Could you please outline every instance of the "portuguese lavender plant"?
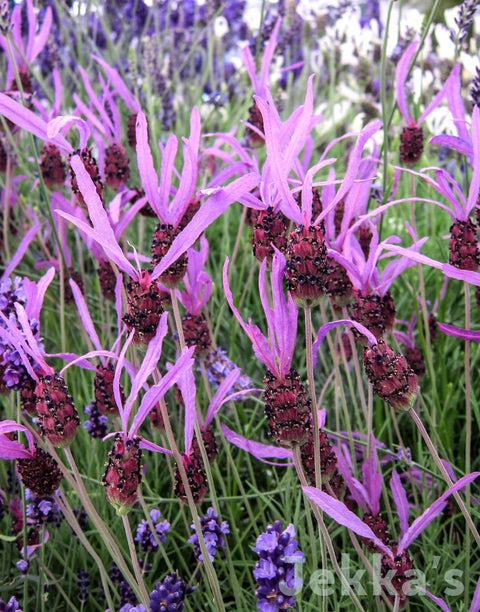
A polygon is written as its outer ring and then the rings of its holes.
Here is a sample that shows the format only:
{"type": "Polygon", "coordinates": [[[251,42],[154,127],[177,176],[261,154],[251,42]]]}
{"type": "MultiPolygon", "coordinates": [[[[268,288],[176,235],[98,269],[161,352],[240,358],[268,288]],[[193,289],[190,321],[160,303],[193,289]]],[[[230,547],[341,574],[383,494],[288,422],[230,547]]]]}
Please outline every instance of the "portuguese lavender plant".
{"type": "Polygon", "coordinates": [[[287,609],[295,606],[296,596],[291,594],[292,590],[301,586],[301,581],[295,577],[295,568],[297,563],[304,563],[304,554],[297,550],[298,543],[295,539],[295,529],[292,523],[284,531],[280,521],[276,521],[273,525],[268,526],[266,532],[258,537],[254,550],[259,556],[253,574],[259,586],[256,591],[257,603],[257,608],[263,612],[274,612],[287,609]]]}
{"type": "MultiPolygon", "coordinates": [[[[224,521],[220,523],[219,515],[215,514],[215,510],[211,507],[207,509],[207,514],[200,518],[201,527],[207,550],[212,563],[218,549],[226,547],[224,535],[230,533],[228,523],[224,521]]],[[[194,548],[194,554],[198,561],[203,561],[203,555],[199,543],[197,534],[195,533],[189,538],[188,543],[192,544],[194,548]]],[[[195,523],[192,523],[191,528],[196,531],[195,523]]]]}
{"type": "Polygon", "coordinates": [[[266,298],[265,289],[266,260],[262,263],[259,280],[259,290],[268,326],[268,342],[255,325],[245,323],[233,303],[233,297],[229,286],[227,274],[228,258],[225,263],[223,277],[226,297],[232,311],[252,343],[257,358],[268,367],[264,381],[266,386],[265,395],[265,415],[268,421],[270,434],[277,444],[289,446],[296,443],[303,444],[308,437],[311,426],[311,403],[300,380],[298,373],[291,366],[296,337],[298,310],[291,296],[286,299],[283,291],[282,282],[285,265],[285,257],[277,250],[272,263],[272,275],[273,309],[269,305],[266,298]]]}

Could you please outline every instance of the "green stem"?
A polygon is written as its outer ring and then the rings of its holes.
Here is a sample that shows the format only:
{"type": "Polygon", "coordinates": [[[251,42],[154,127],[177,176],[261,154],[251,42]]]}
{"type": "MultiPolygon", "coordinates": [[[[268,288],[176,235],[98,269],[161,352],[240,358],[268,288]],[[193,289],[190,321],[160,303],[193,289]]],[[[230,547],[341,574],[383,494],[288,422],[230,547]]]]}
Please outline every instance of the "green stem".
{"type": "MultiPolygon", "coordinates": [[[[412,407],[409,412],[424,440],[430,452],[448,487],[452,487],[454,484],[445,468],[435,447],[419,416],[412,407]]],[[[469,528],[478,546],[480,547],[480,535],[458,491],[455,491],[453,494],[457,502],[469,528]]]]}
{"type": "MultiPolygon", "coordinates": [[[[465,471],[468,475],[471,471],[471,456],[472,434],[472,417],[471,394],[470,351],[470,341],[465,339],[465,409],[466,413],[465,452],[465,471]]],[[[469,585],[470,579],[470,564],[471,542],[471,536],[469,530],[465,535],[465,584],[469,585]]],[[[465,307],[465,330],[470,330],[471,324],[470,285],[464,281],[465,307]]],[[[465,503],[467,511],[470,513],[471,502],[471,493],[470,486],[465,487],[465,503]]],[[[465,605],[468,606],[468,599],[469,595],[466,591],[465,596],[465,605]]]]}
{"type": "Polygon", "coordinates": [[[188,479],[181,455],[178,449],[171,425],[166,404],[163,396],[160,400],[160,404],[166,435],[172,452],[177,465],[184,488],[188,504],[195,527],[203,557],[203,565],[205,569],[216,607],[221,612],[226,612],[221,590],[218,580],[207,550],[197,510],[190,487],[188,479]]]}
{"type": "Polygon", "coordinates": [[[139,564],[134,542],[128,517],[127,515],[123,515],[122,519],[125,532],[129,549],[131,560],[136,578],[138,584],[143,596],[145,602],[149,602],[150,598],[147,590],[145,586],[141,569],[139,564]]]}
{"type": "Polygon", "coordinates": [[[75,488],[84,507],[106,545],[113,559],[122,573],[125,579],[133,589],[138,599],[144,606],[148,606],[149,598],[144,601],[144,595],[127,565],[125,561],[122,553],[116,541],[94,507],[86,490],[72,454],[70,448],[66,447],[64,450],[68,462],[74,476],[75,488]]]}
{"type": "Polygon", "coordinates": [[[65,495],[61,491],[61,495],[54,494],[54,498],[62,513],[86,550],[95,562],[99,570],[103,588],[106,599],[111,611],[115,610],[109,586],[109,578],[102,562],[99,556],[95,551],[79,525],[74,513],[69,504],[65,495]]]}
{"type": "Polygon", "coordinates": [[[315,482],[317,488],[321,488],[321,472],[320,449],[319,426],[315,387],[313,363],[312,322],[310,306],[304,309],[305,319],[306,360],[307,373],[307,377],[312,406],[313,428],[314,452],[315,482]]]}
{"type": "MultiPolygon", "coordinates": [[[[341,581],[343,586],[348,592],[357,610],[364,612],[365,611],[352,587],[339,566],[335,553],[334,546],[327,528],[323,520],[323,516],[319,507],[313,502],[307,498],[314,514],[316,518],[330,557],[332,564],[337,575],[341,581]]],[[[302,486],[308,486],[301,462],[300,449],[298,445],[294,445],[292,449],[294,463],[296,471],[302,486]]]]}
{"type": "Polygon", "coordinates": [[[179,309],[178,302],[176,295],[176,291],[174,287],[170,291],[173,311],[174,315],[175,323],[179,339],[180,348],[182,349],[186,346],[183,331],[182,320],[179,309]]]}

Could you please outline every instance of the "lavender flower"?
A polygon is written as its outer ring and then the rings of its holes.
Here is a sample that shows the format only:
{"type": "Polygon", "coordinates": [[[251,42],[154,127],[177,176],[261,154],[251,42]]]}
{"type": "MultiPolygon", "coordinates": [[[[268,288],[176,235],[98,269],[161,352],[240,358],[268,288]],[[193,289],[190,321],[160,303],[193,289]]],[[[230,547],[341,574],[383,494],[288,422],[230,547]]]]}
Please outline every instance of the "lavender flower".
{"type": "Polygon", "coordinates": [[[158,548],[158,540],[162,543],[166,543],[166,536],[165,534],[170,532],[170,523],[166,520],[160,522],[160,511],[154,509],[150,511],[150,516],[155,529],[156,535],[153,534],[147,520],[143,519],[137,528],[137,532],[135,540],[139,542],[142,550],[144,553],[159,549],[158,548]]]}
{"type": "Polygon", "coordinates": [[[90,586],[90,574],[85,569],[81,569],[77,574],[77,585],[79,589],[78,598],[82,604],[88,601],[89,595],[88,587],[90,586]]]}
{"type": "Polygon", "coordinates": [[[297,551],[297,543],[295,539],[295,530],[292,523],[283,532],[280,521],[276,521],[273,525],[269,525],[266,531],[257,538],[256,546],[253,550],[258,553],[260,558],[253,572],[255,578],[259,586],[255,593],[258,599],[257,606],[261,612],[275,612],[280,609],[284,610],[294,606],[297,601],[291,590],[301,586],[301,581],[295,578],[295,564],[304,562],[304,555],[301,551],[297,551]]]}
{"type": "MultiPolygon", "coordinates": [[[[313,487],[302,487],[308,498],[338,523],[349,528],[358,535],[371,540],[377,548],[384,552],[381,562],[382,577],[387,574],[391,576],[387,591],[387,597],[399,596],[401,609],[407,601],[409,586],[407,582],[414,577],[412,570],[413,562],[407,550],[412,543],[445,508],[447,498],[480,476],[480,472],[474,472],[461,478],[437,499],[409,526],[409,504],[399,476],[394,469],[390,485],[399,520],[401,536],[398,543],[391,542],[387,545],[375,534],[371,527],[364,522],[343,503],[327,494],[313,487]]],[[[378,491],[379,482],[371,481],[370,486],[370,492],[378,491]]]]}
{"type": "MultiPolygon", "coordinates": [[[[226,351],[219,347],[207,354],[206,361],[208,379],[217,389],[221,384],[237,367],[229,358],[226,351]]],[[[227,393],[227,395],[252,388],[253,384],[250,378],[245,373],[237,378],[235,382],[227,393]]],[[[249,396],[237,395],[237,401],[245,401],[249,396]]]]}
{"type": "Polygon", "coordinates": [[[0,600],[0,612],[22,612],[22,610],[20,610],[19,605],[15,597],[11,597],[8,602],[4,602],[3,600],[0,600]]]}
{"type": "MultiPolygon", "coordinates": [[[[224,520],[220,525],[219,515],[216,515],[214,510],[211,506],[207,511],[207,514],[200,519],[202,531],[210,561],[213,562],[218,548],[226,548],[224,534],[230,533],[228,523],[224,520]]],[[[189,538],[188,543],[193,544],[195,557],[199,560],[203,562],[203,555],[199,544],[198,535],[195,533],[189,538]]],[[[191,528],[196,531],[195,523],[192,523],[191,528]]]]}
{"type": "Polygon", "coordinates": [[[300,380],[298,373],[291,367],[296,338],[298,310],[291,296],[286,299],[283,291],[282,282],[285,265],[285,257],[277,250],[272,262],[272,283],[273,309],[267,303],[265,286],[266,260],[262,263],[259,280],[259,289],[263,308],[267,319],[268,340],[251,321],[246,325],[233,303],[233,297],[229,286],[227,274],[228,266],[228,257],[225,263],[223,275],[225,294],[229,305],[234,315],[252,342],[253,348],[257,358],[268,367],[264,381],[266,386],[265,397],[265,414],[269,424],[269,432],[277,444],[289,446],[295,443],[304,443],[309,436],[311,415],[311,403],[300,380]]]}
{"type": "Polygon", "coordinates": [[[53,457],[48,453],[34,444],[32,433],[25,426],[18,424],[14,421],[5,420],[0,423],[0,456],[4,459],[18,459],[17,468],[24,485],[39,497],[47,497],[53,494],[58,487],[62,478],[62,473],[53,457]],[[21,431],[28,439],[28,448],[11,438],[11,434],[21,431]]]}
{"type": "Polygon", "coordinates": [[[196,587],[187,587],[186,583],[174,572],[171,576],[167,576],[162,583],[158,582],[155,589],[150,596],[150,612],[182,612],[184,605],[183,603],[186,596],[195,590],[196,587]]]}
{"type": "Polygon", "coordinates": [[[465,0],[459,7],[457,15],[455,18],[455,23],[458,28],[458,32],[454,33],[452,29],[450,32],[450,38],[453,43],[460,46],[466,40],[470,28],[473,22],[477,9],[480,4],[478,0],[465,0]]]}
{"type": "Polygon", "coordinates": [[[85,407],[84,412],[90,417],[84,424],[85,429],[86,429],[91,437],[95,439],[100,439],[104,438],[108,430],[108,417],[99,413],[96,402],[92,400],[91,405],[85,407]]]}
{"type": "Polygon", "coordinates": [[[26,488],[25,497],[29,502],[26,507],[26,515],[34,524],[39,526],[48,523],[54,523],[58,528],[60,525],[63,517],[58,506],[51,497],[38,497],[32,493],[29,489],[26,488]]]}

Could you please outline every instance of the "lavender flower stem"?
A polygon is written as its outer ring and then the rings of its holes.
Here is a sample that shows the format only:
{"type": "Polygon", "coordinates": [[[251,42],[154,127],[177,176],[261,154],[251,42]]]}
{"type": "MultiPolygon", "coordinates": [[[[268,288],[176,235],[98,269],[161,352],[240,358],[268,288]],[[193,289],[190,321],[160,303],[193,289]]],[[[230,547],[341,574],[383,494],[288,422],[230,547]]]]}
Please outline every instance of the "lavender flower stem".
{"type": "MultiPolygon", "coordinates": [[[[322,513],[316,504],[315,504],[309,500],[310,506],[317,520],[320,530],[328,550],[331,561],[337,575],[348,592],[357,610],[365,612],[365,611],[352,587],[344,575],[338,563],[332,541],[327,528],[324,523],[322,513]]],[[[307,480],[303,471],[301,460],[300,449],[299,445],[293,445],[292,451],[295,468],[301,484],[304,487],[308,486],[307,480]]]]}
{"type": "Polygon", "coordinates": [[[139,564],[134,542],[128,517],[127,515],[122,515],[122,519],[125,532],[129,549],[131,559],[134,571],[139,588],[142,592],[143,597],[145,602],[149,603],[149,595],[144,583],[143,576],[139,564]]]}
{"type": "MultiPolygon", "coordinates": [[[[255,519],[249,500],[248,496],[243,485],[243,481],[239,474],[230,450],[230,445],[226,439],[221,427],[221,422],[217,414],[214,418],[217,428],[217,430],[220,434],[222,442],[222,447],[224,448],[227,455],[227,460],[230,465],[232,472],[235,476],[235,483],[236,481],[242,498],[245,502],[245,506],[251,523],[255,525],[255,519]]],[[[250,473],[252,482],[254,483],[253,473],[250,462],[247,456],[248,466],[250,473]]]]}
{"type": "Polygon", "coordinates": [[[11,261],[11,255],[9,243],[10,205],[11,175],[12,170],[11,157],[7,156],[7,165],[5,175],[5,186],[3,192],[3,241],[5,252],[6,260],[11,261]]]}
{"type": "MultiPolygon", "coordinates": [[[[430,452],[448,487],[450,487],[454,484],[444,466],[433,443],[420,418],[413,408],[410,408],[409,412],[424,440],[430,452]]],[[[453,494],[457,502],[469,528],[478,546],[480,547],[480,535],[458,491],[455,491],[453,494]]]]}
{"type": "Polygon", "coordinates": [[[192,518],[195,525],[204,561],[204,565],[214,600],[218,610],[226,612],[219,583],[207,550],[196,506],[193,498],[185,469],[171,426],[169,418],[168,410],[163,396],[160,401],[161,412],[163,419],[166,435],[180,474],[184,488],[192,518]]]}
{"type": "MultiPolygon", "coordinates": [[[[468,474],[471,470],[471,445],[472,439],[471,435],[472,425],[471,388],[470,363],[470,341],[465,339],[465,404],[466,415],[465,430],[465,472],[468,474]]],[[[471,543],[470,531],[465,534],[465,584],[469,584],[470,578],[470,565],[471,543]]],[[[471,322],[470,285],[464,281],[465,309],[465,329],[470,331],[471,322]]],[[[465,503],[467,511],[470,512],[470,501],[471,495],[470,488],[468,485],[465,490],[466,503],[465,503]]],[[[468,607],[469,594],[465,593],[465,606],[468,607]]]]}
{"type": "Polygon", "coordinates": [[[101,560],[93,548],[83,532],[65,496],[61,496],[54,494],[55,501],[61,510],[65,518],[85,548],[97,565],[99,569],[104,593],[110,609],[114,611],[114,604],[112,599],[108,582],[108,576],[101,560]]]}
{"type": "Polygon", "coordinates": [[[397,594],[397,596],[395,596],[395,600],[394,605],[393,612],[398,612],[399,610],[400,602],[400,598],[397,594]]]}
{"type": "Polygon", "coordinates": [[[318,412],[316,408],[316,397],[313,364],[312,329],[311,307],[304,308],[305,320],[306,357],[307,375],[308,385],[313,409],[312,413],[313,418],[314,446],[315,483],[317,488],[321,488],[321,473],[320,450],[320,442],[318,433],[319,427],[318,416],[318,412]]]}
{"type": "Polygon", "coordinates": [[[242,212],[238,228],[236,240],[233,251],[229,268],[228,277],[228,281],[230,285],[231,279],[231,272],[234,268],[235,261],[238,254],[240,244],[243,234],[243,229],[245,224],[245,220],[247,212],[247,207],[243,206],[242,208],[242,212]]]}
{"type": "Polygon", "coordinates": [[[172,305],[176,327],[179,338],[180,348],[182,349],[186,346],[183,331],[182,322],[178,305],[178,301],[176,295],[176,291],[174,287],[170,291],[172,305]]]}
{"type": "Polygon", "coordinates": [[[76,465],[76,463],[69,447],[65,447],[64,452],[74,476],[74,486],[85,509],[91,518],[108,548],[113,559],[122,573],[125,579],[130,585],[134,591],[137,597],[144,605],[148,605],[149,598],[144,602],[144,596],[131,572],[128,567],[120,550],[115,540],[93,505],[84,486],[83,481],[76,465]]]}

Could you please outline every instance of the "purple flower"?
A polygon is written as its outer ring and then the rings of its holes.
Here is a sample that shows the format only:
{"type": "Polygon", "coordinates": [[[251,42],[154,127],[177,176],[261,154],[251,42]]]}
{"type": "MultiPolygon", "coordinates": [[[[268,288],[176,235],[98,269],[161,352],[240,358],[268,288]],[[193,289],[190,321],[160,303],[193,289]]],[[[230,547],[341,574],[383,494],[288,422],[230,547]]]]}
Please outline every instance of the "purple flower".
{"type": "Polygon", "coordinates": [[[419,46],[419,41],[414,41],[407,47],[397,65],[395,79],[396,96],[399,109],[405,120],[407,125],[403,130],[400,139],[400,161],[406,165],[414,165],[419,161],[423,152],[423,131],[420,125],[424,120],[441,102],[446,95],[451,84],[448,78],[443,87],[432,100],[428,106],[421,114],[417,122],[409,113],[406,98],[405,85],[412,61],[416,53],[419,46]]]}
{"type": "MultiPolygon", "coordinates": [[[[138,497],[138,487],[142,478],[141,449],[148,449],[171,454],[171,452],[142,439],[137,433],[144,420],[163,395],[181,378],[189,375],[193,378],[192,370],[193,362],[192,356],[193,348],[187,349],[182,353],[176,363],[158,383],[147,388],[130,424],[134,405],[141,390],[146,384],[147,380],[156,369],[162,350],[163,341],[167,332],[167,319],[168,313],[164,313],[153,338],[149,345],[139,370],[131,373],[132,381],[130,392],[124,403],[120,392],[120,376],[126,362],[125,356],[135,334],[134,329],[129,335],[119,355],[113,382],[114,396],[120,415],[121,431],[109,435],[108,437],[115,436],[102,481],[107,490],[107,499],[116,509],[119,515],[127,514],[138,497]]],[[[192,422],[190,436],[193,435],[193,420],[192,422]]]]}
{"type": "MultiPolygon", "coordinates": [[[[406,495],[398,475],[394,469],[391,485],[394,501],[399,519],[401,534],[395,554],[400,554],[408,548],[411,544],[443,510],[448,496],[464,487],[480,476],[480,472],[474,472],[461,478],[425,510],[412,524],[408,526],[409,507],[406,495]]],[[[305,494],[328,515],[338,523],[347,527],[359,535],[370,539],[388,556],[393,557],[392,552],[357,515],[348,509],[344,503],[313,487],[303,487],[305,494]]]]}
{"type": "MultiPolygon", "coordinates": [[[[202,531],[210,561],[213,562],[218,548],[225,548],[226,546],[223,535],[230,533],[228,523],[224,521],[220,523],[219,515],[215,514],[215,510],[211,507],[207,509],[207,514],[200,519],[202,531]]],[[[195,533],[189,538],[188,543],[193,544],[195,557],[199,560],[203,562],[203,555],[200,546],[197,533],[195,533]]],[[[192,523],[191,528],[196,531],[195,524],[192,523]]]]}
{"type": "Polygon", "coordinates": [[[97,439],[103,439],[108,431],[108,417],[100,414],[95,401],[92,401],[91,405],[85,407],[84,411],[90,418],[84,422],[84,427],[92,438],[97,439]]]}
{"type": "MultiPolygon", "coordinates": [[[[237,366],[229,359],[227,352],[220,347],[208,354],[205,359],[207,367],[207,374],[209,382],[218,388],[221,384],[237,366]]],[[[253,384],[250,378],[245,374],[238,377],[231,388],[227,392],[228,395],[253,388],[253,384]]],[[[240,395],[236,396],[237,401],[245,401],[247,397],[240,395]]]]}
{"type": "MultiPolygon", "coordinates": [[[[29,67],[40,53],[47,42],[52,22],[52,11],[50,7],[46,10],[42,25],[37,34],[37,20],[33,0],[27,0],[28,32],[26,45],[22,37],[21,25],[22,17],[22,7],[19,5],[15,6],[11,18],[11,35],[13,39],[12,51],[13,57],[13,61],[20,74],[29,74],[29,67]]],[[[5,37],[0,31],[0,45],[5,51],[8,62],[5,85],[6,89],[14,89],[15,79],[15,70],[10,57],[9,48],[5,37]]],[[[23,86],[26,93],[32,93],[32,91],[26,91],[27,87],[23,86]]]]}
{"type": "Polygon", "coordinates": [[[184,605],[184,601],[185,597],[195,590],[196,587],[187,587],[186,583],[175,573],[165,577],[163,583],[158,582],[155,589],[150,596],[150,607],[149,612],[182,612],[184,605]]]}
{"type": "Polygon", "coordinates": [[[297,550],[297,543],[295,539],[295,530],[292,523],[283,532],[280,520],[268,526],[266,532],[258,537],[254,550],[259,556],[253,574],[259,586],[255,592],[258,599],[257,608],[263,612],[275,612],[280,609],[284,610],[294,606],[296,602],[295,591],[302,587],[302,580],[295,576],[295,564],[304,562],[304,554],[297,550]]]}
{"type": "Polygon", "coordinates": [[[155,536],[152,532],[149,524],[147,520],[143,519],[137,528],[137,532],[135,540],[139,542],[142,550],[144,553],[158,549],[158,540],[162,543],[166,543],[166,534],[170,532],[170,523],[166,520],[160,521],[160,512],[154,508],[150,513],[150,516],[155,529],[155,536]]]}
{"type": "Polygon", "coordinates": [[[233,299],[228,280],[227,274],[229,259],[226,259],[223,272],[224,288],[227,301],[234,315],[252,342],[254,352],[259,360],[266,365],[269,371],[279,378],[285,377],[290,370],[296,338],[297,328],[298,310],[291,297],[285,298],[282,286],[283,273],[285,268],[285,258],[278,250],[273,260],[272,273],[273,308],[268,305],[265,290],[266,263],[265,259],[260,269],[259,286],[260,296],[267,321],[268,339],[262,334],[257,326],[250,322],[246,324],[241,317],[239,312],[233,303],[233,299]]]}
{"type": "MultiPolygon", "coordinates": [[[[7,603],[2,600],[0,600],[0,612],[22,612],[22,611],[19,607],[19,605],[15,597],[12,596],[7,603]]],[[[26,562],[22,562],[20,563],[24,563],[26,562]]]]}

